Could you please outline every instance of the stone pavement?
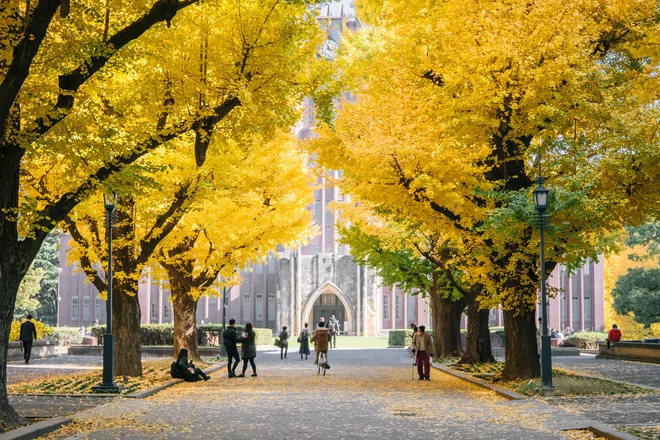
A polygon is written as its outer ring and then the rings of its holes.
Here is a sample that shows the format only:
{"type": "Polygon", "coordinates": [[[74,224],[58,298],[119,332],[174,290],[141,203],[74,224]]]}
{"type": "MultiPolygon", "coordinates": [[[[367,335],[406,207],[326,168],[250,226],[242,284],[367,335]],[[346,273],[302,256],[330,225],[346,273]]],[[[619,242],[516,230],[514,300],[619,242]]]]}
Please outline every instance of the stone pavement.
{"type": "Polygon", "coordinates": [[[568,436],[557,429],[584,427],[583,417],[532,400],[508,401],[489,391],[433,369],[431,382],[411,380],[411,360],[406,350],[398,349],[338,350],[330,351],[329,360],[332,367],[326,377],[318,376],[311,360],[303,362],[292,352],[289,360],[280,361],[278,352],[259,352],[257,359],[258,378],[238,378],[230,380],[218,373],[209,382],[178,385],[145,400],[121,399],[78,414],[78,420],[54,434],[51,438],[66,439],[99,439],[120,437],[128,439],[156,438],[163,439],[199,438],[266,439],[330,438],[335,439],[398,439],[427,438],[454,439],[558,439],[568,436]]]}
{"type": "Polygon", "coordinates": [[[93,356],[77,356],[61,355],[57,357],[37,359],[31,360],[30,364],[26,364],[22,361],[12,361],[7,364],[7,383],[12,384],[29,381],[54,375],[70,375],[78,373],[87,373],[91,370],[102,369],[102,358],[93,356]]]}
{"type": "Polygon", "coordinates": [[[608,379],[656,388],[660,391],[660,365],[656,364],[610,359],[598,359],[592,355],[583,355],[572,357],[553,358],[553,367],[558,367],[608,379]]]}

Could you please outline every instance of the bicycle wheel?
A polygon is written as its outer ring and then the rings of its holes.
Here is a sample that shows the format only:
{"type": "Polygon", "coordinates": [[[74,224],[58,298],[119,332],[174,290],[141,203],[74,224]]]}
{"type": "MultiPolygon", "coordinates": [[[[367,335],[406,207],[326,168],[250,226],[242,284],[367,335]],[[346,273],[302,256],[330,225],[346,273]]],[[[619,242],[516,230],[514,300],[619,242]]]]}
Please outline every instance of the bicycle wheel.
{"type": "Polygon", "coordinates": [[[317,375],[320,374],[321,370],[323,355],[323,353],[321,353],[319,354],[318,363],[318,368],[317,375]]]}

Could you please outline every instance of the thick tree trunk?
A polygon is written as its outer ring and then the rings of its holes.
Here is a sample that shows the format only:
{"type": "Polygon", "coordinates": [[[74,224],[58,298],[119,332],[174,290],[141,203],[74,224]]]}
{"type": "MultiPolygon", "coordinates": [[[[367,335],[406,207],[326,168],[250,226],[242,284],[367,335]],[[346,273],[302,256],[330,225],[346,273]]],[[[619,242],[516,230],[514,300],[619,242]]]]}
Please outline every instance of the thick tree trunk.
{"type": "Polygon", "coordinates": [[[473,299],[468,301],[467,308],[467,330],[465,351],[459,363],[464,364],[469,364],[489,362],[494,362],[495,359],[492,353],[489,327],[488,323],[489,319],[489,310],[480,310],[478,301],[473,299]]]}
{"type": "Polygon", "coordinates": [[[19,286],[31,262],[24,261],[19,251],[18,233],[16,221],[12,216],[14,210],[18,205],[20,161],[24,152],[16,147],[3,145],[0,141],[0,428],[5,429],[25,424],[26,420],[19,416],[9,403],[7,393],[7,368],[9,335],[19,286]]]}
{"type": "Polygon", "coordinates": [[[431,300],[433,332],[434,357],[438,359],[442,358],[460,356],[463,350],[462,349],[460,327],[460,319],[467,301],[463,298],[455,301],[443,297],[444,292],[439,287],[438,276],[435,272],[433,286],[430,293],[431,300]]]}
{"type": "Polygon", "coordinates": [[[114,287],[112,308],[113,318],[113,332],[115,336],[115,345],[114,349],[115,357],[115,374],[129,376],[142,376],[141,351],[141,335],[140,331],[141,317],[141,313],[137,289],[132,289],[133,283],[117,282],[114,287]]]}
{"type": "Polygon", "coordinates": [[[503,313],[504,317],[505,359],[503,374],[503,379],[508,381],[540,377],[540,365],[536,337],[536,328],[533,311],[522,310],[507,310],[505,309],[503,313]]]}
{"type": "Polygon", "coordinates": [[[494,362],[495,360],[492,353],[489,326],[489,311],[481,309],[480,304],[477,299],[482,290],[482,286],[478,284],[472,286],[466,294],[467,300],[467,330],[465,351],[459,363],[470,364],[488,362],[494,362]]]}
{"type": "MultiPolygon", "coordinates": [[[[9,261],[2,261],[0,264],[0,431],[27,423],[25,419],[19,416],[17,412],[10,406],[7,393],[7,373],[8,349],[9,336],[14,310],[15,301],[22,276],[18,274],[14,266],[13,271],[7,270],[9,261]]],[[[0,242],[0,258],[3,260],[10,260],[6,257],[11,253],[4,253],[5,243],[0,242]]]]}
{"type": "Polygon", "coordinates": [[[184,348],[188,349],[189,355],[189,359],[199,360],[198,345],[196,325],[196,314],[198,301],[194,299],[186,292],[179,291],[179,289],[173,289],[174,329],[174,341],[173,354],[176,358],[180,349],[184,348]]]}

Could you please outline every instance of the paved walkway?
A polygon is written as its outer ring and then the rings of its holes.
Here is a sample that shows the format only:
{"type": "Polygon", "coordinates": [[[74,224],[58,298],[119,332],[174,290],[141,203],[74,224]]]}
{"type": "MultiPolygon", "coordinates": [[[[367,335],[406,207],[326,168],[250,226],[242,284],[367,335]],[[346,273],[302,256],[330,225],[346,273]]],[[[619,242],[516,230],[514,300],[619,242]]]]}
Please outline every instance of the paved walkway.
{"type": "Polygon", "coordinates": [[[590,355],[583,355],[571,357],[556,357],[552,359],[553,367],[559,367],[609,379],[656,388],[660,391],[660,365],[656,364],[610,359],[598,359],[594,356],[590,355]]]}
{"type": "Polygon", "coordinates": [[[50,358],[34,359],[27,365],[22,361],[12,361],[7,364],[7,383],[12,384],[29,381],[54,375],[70,375],[78,373],[87,373],[92,370],[102,369],[102,358],[93,356],[77,356],[61,355],[59,356],[50,358]]]}
{"type": "Polygon", "coordinates": [[[155,438],[163,439],[198,438],[202,439],[228,437],[234,440],[249,439],[299,439],[303,438],[362,439],[458,438],[471,439],[554,439],[568,438],[558,429],[584,426],[583,417],[533,401],[508,401],[487,390],[434,370],[431,383],[411,380],[410,358],[404,349],[345,350],[338,349],[330,352],[331,369],[325,377],[317,375],[311,359],[303,362],[292,352],[289,360],[280,361],[279,353],[259,352],[257,363],[259,377],[229,379],[217,373],[210,382],[178,385],[145,400],[121,399],[79,414],[79,420],[56,433],[53,438],[98,439],[121,437],[128,439],[155,438]]]}

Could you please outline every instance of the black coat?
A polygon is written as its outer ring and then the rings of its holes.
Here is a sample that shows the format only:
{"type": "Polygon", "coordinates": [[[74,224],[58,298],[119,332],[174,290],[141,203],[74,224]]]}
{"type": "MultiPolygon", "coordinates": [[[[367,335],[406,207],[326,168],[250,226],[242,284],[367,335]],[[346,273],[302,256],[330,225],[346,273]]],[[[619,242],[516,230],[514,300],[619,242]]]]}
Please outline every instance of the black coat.
{"type": "Polygon", "coordinates": [[[230,326],[225,329],[223,333],[223,339],[224,343],[227,353],[237,353],[238,351],[237,346],[237,342],[239,342],[239,335],[238,330],[234,327],[230,326]]]}
{"type": "Polygon", "coordinates": [[[20,327],[20,333],[19,340],[24,341],[32,342],[34,338],[37,339],[37,335],[36,328],[35,324],[31,321],[27,321],[22,323],[20,327]]]}
{"type": "Polygon", "coordinates": [[[281,343],[283,347],[288,347],[288,340],[289,336],[287,331],[284,330],[280,332],[279,337],[281,343]]]}
{"type": "Polygon", "coordinates": [[[195,382],[200,380],[200,376],[196,371],[193,363],[189,362],[186,356],[182,356],[177,359],[177,365],[178,377],[183,379],[188,382],[195,382]],[[195,372],[192,372],[188,369],[192,367],[195,372]]]}
{"type": "Polygon", "coordinates": [[[237,341],[242,342],[242,349],[241,358],[246,359],[253,358],[257,356],[257,352],[256,348],[255,339],[256,335],[254,331],[250,331],[245,338],[240,337],[237,341]]]}

